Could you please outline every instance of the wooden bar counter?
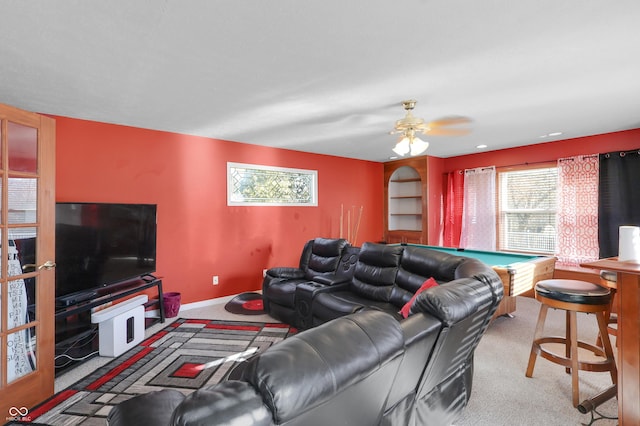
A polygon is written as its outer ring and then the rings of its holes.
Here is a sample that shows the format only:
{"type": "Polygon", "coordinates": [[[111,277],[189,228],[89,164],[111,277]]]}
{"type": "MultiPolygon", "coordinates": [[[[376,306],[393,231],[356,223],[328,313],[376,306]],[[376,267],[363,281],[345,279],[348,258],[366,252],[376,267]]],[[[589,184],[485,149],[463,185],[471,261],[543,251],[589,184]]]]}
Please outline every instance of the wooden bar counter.
{"type": "Polygon", "coordinates": [[[620,303],[620,310],[618,314],[618,332],[617,336],[618,356],[618,407],[619,425],[640,425],[640,264],[631,262],[619,261],[615,258],[609,258],[583,264],[580,266],[596,269],[613,271],[617,273],[617,290],[620,303]]]}

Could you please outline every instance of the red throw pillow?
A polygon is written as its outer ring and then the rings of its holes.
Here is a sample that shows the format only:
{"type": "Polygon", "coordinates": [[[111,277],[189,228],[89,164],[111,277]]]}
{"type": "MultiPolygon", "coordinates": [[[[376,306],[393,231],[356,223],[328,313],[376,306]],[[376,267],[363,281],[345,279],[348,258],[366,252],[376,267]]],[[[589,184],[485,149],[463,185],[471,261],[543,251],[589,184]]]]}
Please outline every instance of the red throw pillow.
{"type": "Polygon", "coordinates": [[[400,313],[404,318],[408,318],[410,309],[414,301],[420,293],[429,288],[437,286],[439,284],[432,278],[428,278],[422,285],[415,293],[411,299],[401,308],[400,313]]]}

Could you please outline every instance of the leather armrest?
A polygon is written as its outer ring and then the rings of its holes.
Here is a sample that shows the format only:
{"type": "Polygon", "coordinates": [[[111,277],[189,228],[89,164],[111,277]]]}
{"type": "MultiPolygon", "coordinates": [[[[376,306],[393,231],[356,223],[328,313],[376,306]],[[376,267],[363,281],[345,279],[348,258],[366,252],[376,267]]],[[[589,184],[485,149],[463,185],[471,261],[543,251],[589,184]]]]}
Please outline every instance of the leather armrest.
{"type": "Polygon", "coordinates": [[[339,282],[341,283],[337,283],[330,285],[324,285],[321,287],[317,288],[314,292],[315,293],[319,293],[330,292],[348,289],[349,287],[349,282],[339,282]]]}
{"type": "Polygon", "coordinates": [[[349,277],[339,277],[335,275],[321,275],[313,277],[313,281],[322,284],[326,285],[331,286],[342,283],[345,283],[349,281],[349,277]]]}
{"type": "Polygon", "coordinates": [[[401,367],[399,369],[398,374],[392,386],[387,403],[387,408],[393,407],[408,395],[412,394],[418,385],[421,375],[415,372],[422,372],[429,361],[442,326],[441,322],[434,317],[424,313],[418,313],[399,322],[402,330],[405,343],[405,352],[401,367]]]}
{"type": "MultiPolygon", "coordinates": [[[[170,424],[176,426],[201,425],[216,425],[249,424],[256,426],[268,426],[272,424],[272,415],[264,404],[260,395],[250,384],[243,381],[226,381],[210,387],[200,389],[187,396],[174,412],[170,424]]],[[[154,424],[149,422],[141,422],[139,424],[154,424]]]]}
{"type": "Polygon", "coordinates": [[[267,275],[274,278],[295,279],[300,279],[305,277],[305,272],[298,268],[288,267],[278,267],[272,268],[267,270],[267,275]]]}
{"type": "Polygon", "coordinates": [[[169,424],[174,410],[182,403],[185,398],[184,394],[176,390],[170,389],[166,389],[159,391],[155,391],[134,397],[119,404],[112,408],[107,417],[107,424],[111,426],[137,426],[142,424],[157,425],[169,424]]]}
{"type": "Polygon", "coordinates": [[[403,331],[406,346],[408,347],[414,344],[416,341],[423,340],[430,334],[433,336],[433,342],[443,324],[440,321],[431,315],[423,313],[419,313],[409,317],[406,319],[401,321],[400,324],[403,331]]]}

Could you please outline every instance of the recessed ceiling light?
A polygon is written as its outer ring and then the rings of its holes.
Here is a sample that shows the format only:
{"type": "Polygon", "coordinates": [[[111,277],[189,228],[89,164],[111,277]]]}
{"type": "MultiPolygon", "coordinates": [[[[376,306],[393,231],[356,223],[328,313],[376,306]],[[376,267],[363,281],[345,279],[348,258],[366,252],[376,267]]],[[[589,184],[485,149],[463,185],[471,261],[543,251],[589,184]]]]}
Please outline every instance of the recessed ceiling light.
{"type": "Polygon", "coordinates": [[[487,148],[487,145],[485,144],[479,144],[481,145],[477,145],[476,148],[481,149],[487,148]]]}

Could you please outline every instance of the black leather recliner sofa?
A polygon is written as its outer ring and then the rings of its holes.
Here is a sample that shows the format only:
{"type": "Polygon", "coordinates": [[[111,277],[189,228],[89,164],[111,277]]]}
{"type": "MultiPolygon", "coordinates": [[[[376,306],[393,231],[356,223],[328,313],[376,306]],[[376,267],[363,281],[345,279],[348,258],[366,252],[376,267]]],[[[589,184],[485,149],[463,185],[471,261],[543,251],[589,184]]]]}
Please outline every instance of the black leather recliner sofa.
{"type": "Polygon", "coordinates": [[[342,256],[346,253],[345,249],[350,246],[346,239],[331,239],[317,238],[307,242],[303,248],[298,267],[280,267],[268,269],[263,281],[263,294],[269,294],[263,298],[264,308],[271,316],[284,322],[292,325],[296,323],[295,295],[296,288],[299,284],[310,281],[317,277],[328,276],[334,276],[337,272],[342,256]]]}
{"type": "Polygon", "coordinates": [[[160,425],[302,425],[306,426],[343,424],[352,426],[393,425],[406,426],[449,425],[457,418],[467,403],[471,391],[473,368],[473,354],[503,295],[503,284],[493,270],[479,262],[475,261],[465,266],[468,276],[430,289],[418,295],[412,305],[410,317],[402,321],[379,309],[363,309],[290,337],[238,366],[237,380],[230,380],[196,391],[185,397],[179,391],[165,390],[135,397],[116,406],[109,414],[108,423],[114,426],[147,424],[160,425]]]}
{"type": "Polygon", "coordinates": [[[491,268],[471,258],[453,255],[421,247],[388,245],[365,242],[361,248],[350,247],[342,240],[315,239],[306,243],[305,250],[310,243],[333,247],[331,267],[335,265],[333,272],[325,269],[322,274],[306,273],[304,278],[291,279],[293,268],[274,268],[269,270],[263,282],[263,298],[266,312],[275,318],[302,329],[306,329],[336,318],[363,310],[373,308],[387,312],[400,320],[404,319],[398,312],[410,300],[427,279],[432,278],[440,285],[459,279],[473,277],[480,267],[488,272],[491,268]],[[335,260],[338,249],[342,249],[339,261],[335,260]]]}

